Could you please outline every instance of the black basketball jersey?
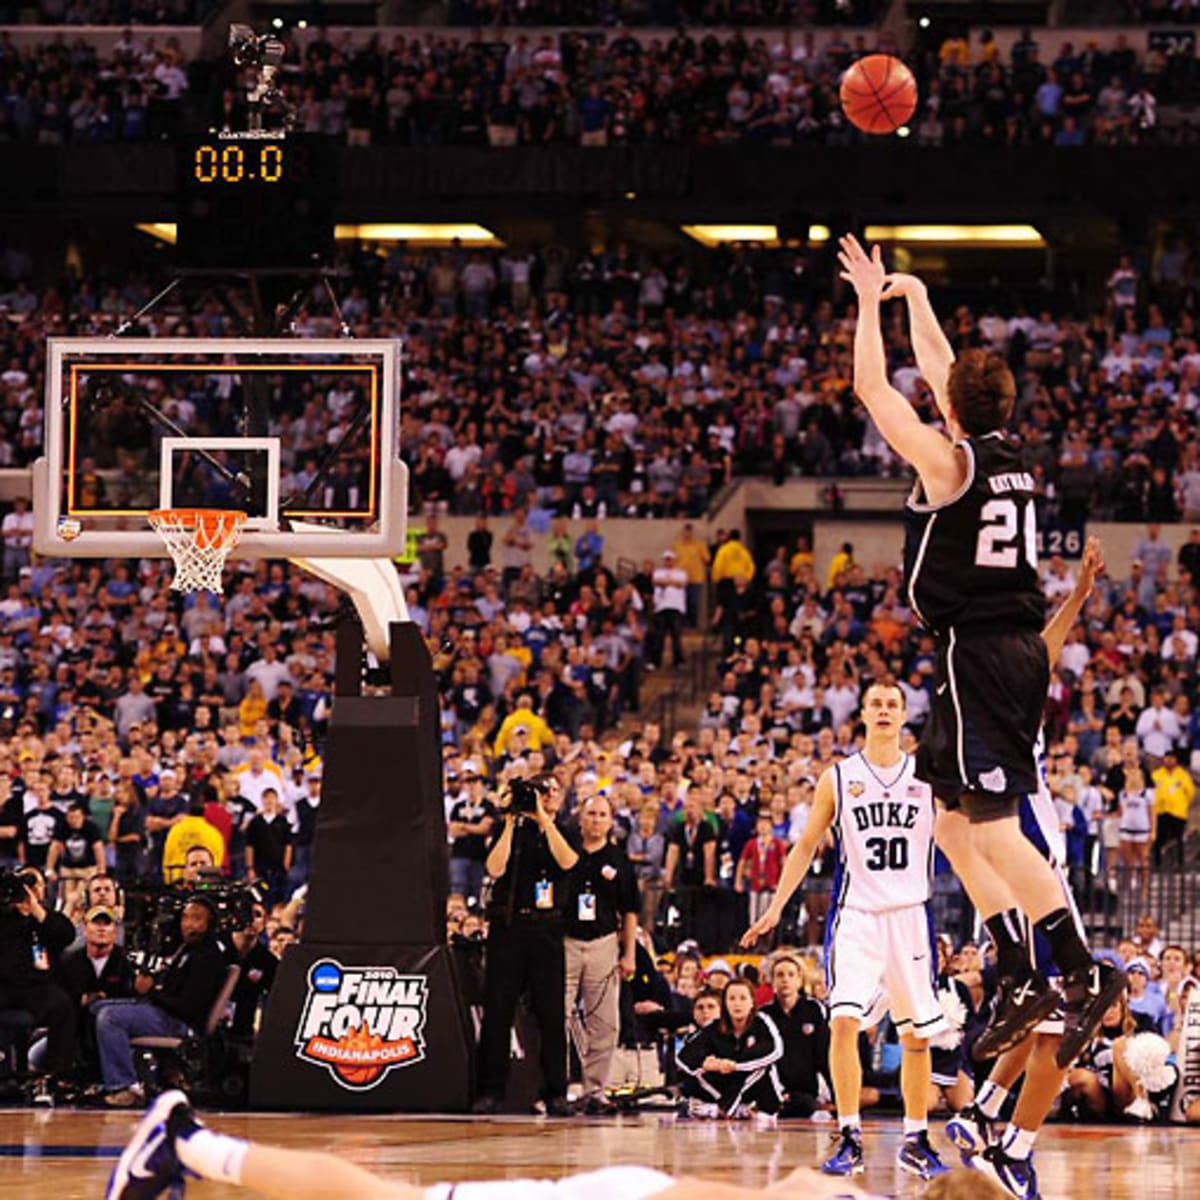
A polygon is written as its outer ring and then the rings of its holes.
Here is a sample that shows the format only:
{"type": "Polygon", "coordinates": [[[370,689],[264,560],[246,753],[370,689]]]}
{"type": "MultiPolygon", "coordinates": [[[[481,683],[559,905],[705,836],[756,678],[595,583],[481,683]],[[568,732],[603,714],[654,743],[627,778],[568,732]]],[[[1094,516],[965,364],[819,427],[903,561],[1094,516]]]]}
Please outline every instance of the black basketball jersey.
{"type": "Polygon", "coordinates": [[[1033,477],[1022,464],[1019,447],[999,431],[958,443],[967,455],[967,476],[959,492],[942,504],[926,504],[919,480],[907,504],[905,562],[908,600],[920,621],[936,633],[945,633],[949,628],[985,625],[995,630],[1041,629],[1046,614],[1038,575],[1037,532],[1033,477]]]}

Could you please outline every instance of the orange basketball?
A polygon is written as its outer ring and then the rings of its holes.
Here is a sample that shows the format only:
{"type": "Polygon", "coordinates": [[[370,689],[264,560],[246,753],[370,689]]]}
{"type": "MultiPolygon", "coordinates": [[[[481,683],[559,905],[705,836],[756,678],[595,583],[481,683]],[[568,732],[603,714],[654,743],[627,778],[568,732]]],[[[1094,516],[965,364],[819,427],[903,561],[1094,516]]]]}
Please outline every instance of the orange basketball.
{"type": "Polygon", "coordinates": [[[916,81],[911,71],[898,57],[882,54],[873,54],[859,60],[847,70],[841,82],[840,99],[845,115],[851,123],[866,133],[880,135],[893,133],[911,118],[916,108],[918,95],[916,81]]]}

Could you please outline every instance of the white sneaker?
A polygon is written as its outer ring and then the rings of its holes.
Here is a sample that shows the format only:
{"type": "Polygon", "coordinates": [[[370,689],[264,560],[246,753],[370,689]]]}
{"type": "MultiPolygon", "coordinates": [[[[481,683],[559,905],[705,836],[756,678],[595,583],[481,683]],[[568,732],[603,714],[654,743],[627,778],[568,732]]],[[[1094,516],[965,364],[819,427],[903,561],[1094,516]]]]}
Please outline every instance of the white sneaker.
{"type": "Polygon", "coordinates": [[[755,1129],[762,1129],[767,1130],[777,1128],[777,1114],[761,1112],[756,1111],[753,1115],[753,1121],[755,1129]]]}
{"type": "Polygon", "coordinates": [[[1147,1123],[1153,1121],[1157,1114],[1153,1104],[1145,1097],[1138,1097],[1124,1110],[1125,1114],[1130,1116],[1141,1122],[1147,1123]]]}
{"type": "Polygon", "coordinates": [[[715,1103],[705,1102],[695,1098],[691,1098],[688,1103],[687,1116],[694,1119],[709,1119],[716,1120],[721,1116],[720,1109],[715,1103]]]}

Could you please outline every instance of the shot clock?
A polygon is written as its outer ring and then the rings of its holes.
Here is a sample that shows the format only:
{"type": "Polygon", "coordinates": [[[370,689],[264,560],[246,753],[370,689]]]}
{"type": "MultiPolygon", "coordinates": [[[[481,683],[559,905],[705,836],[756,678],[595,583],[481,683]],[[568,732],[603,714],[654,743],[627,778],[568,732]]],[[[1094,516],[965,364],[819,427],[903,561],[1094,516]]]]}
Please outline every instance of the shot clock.
{"type": "MultiPolygon", "coordinates": [[[[285,179],[285,164],[289,157],[285,143],[261,142],[244,145],[238,141],[200,143],[194,150],[192,166],[195,183],[232,185],[259,182],[266,184],[284,183],[285,179]]],[[[293,147],[293,158],[303,156],[298,147],[293,147]]],[[[295,174],[295,162],[291,165],[295,174]]]]}
{"type": "Polygon", "coordinates": [[[178,202],[177,262],[181,268],[225,270],[248,269],[300,269],[322,264],[332,253],[338,158],[336,145],[321,135],[250,131],[242,133],[215,133],[183,140],[177,148],[178,202]]]}

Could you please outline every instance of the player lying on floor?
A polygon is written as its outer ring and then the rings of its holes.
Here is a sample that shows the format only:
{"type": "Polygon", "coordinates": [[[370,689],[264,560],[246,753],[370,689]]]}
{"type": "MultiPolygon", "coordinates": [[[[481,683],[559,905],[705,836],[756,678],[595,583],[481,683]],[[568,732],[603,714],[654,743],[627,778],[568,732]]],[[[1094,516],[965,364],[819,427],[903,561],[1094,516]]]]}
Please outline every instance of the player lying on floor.
{"type": "MultiPolygon", "coordinates": [[[[382,1179],[332,1154],[268,1147],[217,1133],[202,1125],[182,1091],[168,1091],[154,1100],[121,1156],[109,1182],[105,1200],[152,1200],[171,1189],[171,1200],[182,1200],[185,1190],[185,1171],[200,1178],[242,1187],[282,1200],[652,1200],[756,1200],[764,1194],[819,1200],[872,1199],[844,1180],[827,1179],[803,1167],[765,1190],[684,1177],[679,1179],[648,1168],[633,1166],[614,1167],[558,1180],[509,1180],[435,1185],[425,1188],[382,1179]]],[[[1002,1200],[1004,1193],[979,1176],[963,1170],[941,1178],[925,1193],[926,1200],[1002,1200]]]]}

